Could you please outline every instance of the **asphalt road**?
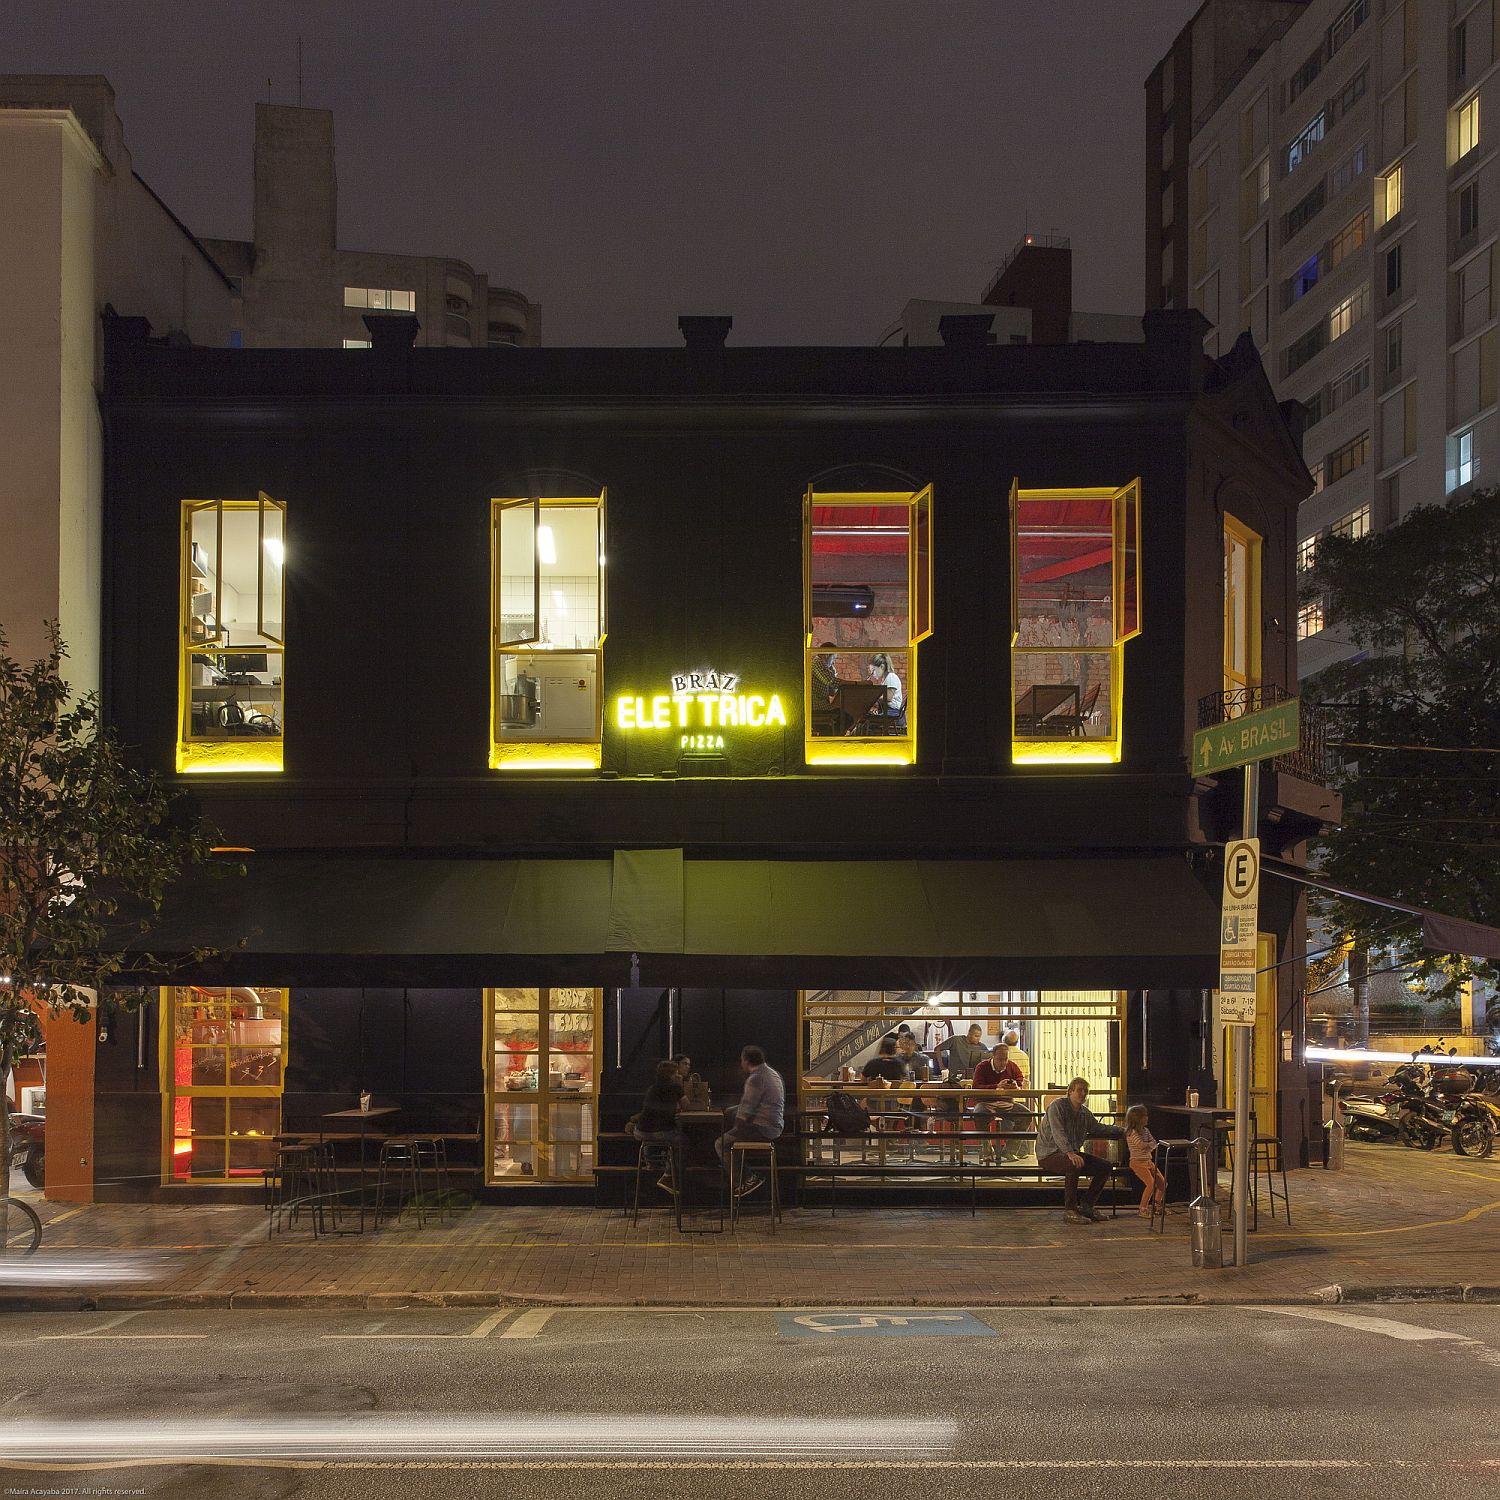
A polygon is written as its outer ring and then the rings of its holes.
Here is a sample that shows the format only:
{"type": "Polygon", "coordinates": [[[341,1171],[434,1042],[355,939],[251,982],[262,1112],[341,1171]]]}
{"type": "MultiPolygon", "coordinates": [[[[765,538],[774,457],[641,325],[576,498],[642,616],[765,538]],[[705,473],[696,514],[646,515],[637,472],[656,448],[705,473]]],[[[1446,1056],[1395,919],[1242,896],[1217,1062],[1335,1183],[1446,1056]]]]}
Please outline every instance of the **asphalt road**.
{"type": "Polygon", "coordinates": [[[1026,1309],[469,1311],[417,1309],[389,1313],[213,1312],[0,1315],[0,1494],[139,1494],[162,1500],[253,1497],[672,1497],[883,1497],[895,1492],[950,1497],[1187,1497],[1500,1495],[1500,1435],[1493,1414],[1500,1383],[1500,1307],[1411,1304],[1379,1307],[1026,1309]]]}

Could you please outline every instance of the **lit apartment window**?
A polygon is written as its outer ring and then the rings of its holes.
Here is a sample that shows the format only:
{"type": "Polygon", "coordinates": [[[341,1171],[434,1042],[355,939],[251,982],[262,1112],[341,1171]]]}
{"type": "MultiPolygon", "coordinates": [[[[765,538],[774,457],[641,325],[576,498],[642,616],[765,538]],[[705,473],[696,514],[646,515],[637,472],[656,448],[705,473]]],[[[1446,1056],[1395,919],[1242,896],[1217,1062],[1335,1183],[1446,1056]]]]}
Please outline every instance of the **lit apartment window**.
{"type": "Polygon", "coordinates": [[[1480,101],[1477,93],[1456,111],[1456,124],[1457,128],[1455,161],[1461,159],[1478,146],[1480,137],[1480,101]]]}
{"type": "Polygon", "coordinates": [[[1299,300],[1309,292],[1318,283],[1321,266],[1320,256],[1314,253],[1297,270],[1290,279],[1288,286],[1288,297],[1291,302],[1299,300]]]}
{"type": "Polygon", "coordinates": [[[602,652],[607,632],[606,553],[606,492],[584,497],[496,499],[492,501],[492,614],[493,618],[491,768],[503,770],[578,770],[599,768],[602,742],[602,652]]]}
{"type": "Polygon", "coordinates": [[[1258,686],[1261,672],[1261,570],[1262,538],[1232,516],[1225,515],[1223,526],[1224,615],[1223,634],[1223,666],[1225,691],[1232,692],[1258,686]]]}
{"type": "Polygon", "coordinates": [[[1322,601],[1311,601],[1298,608],[1296,636],[1299,641],[1321,632],[1324,628],[1324,606],[1322,601]]]}
{"type": "Polygon", "coordinates": [[[160,1073],[165,1116],[162,1181],[211,1183],[257,1181],[273,1163],[277,1135],[281,1127],[281,1102],[286,1051],[288,990],[271,988],[178,986],[160,991],[160,1073]]]}
{"type": "Polygon", "coordinates": [[[354,339],[346,338],[342,340],[343,348],[347,349],[362,348],[368,348],[372,347],[372,341],[365,339],[354,339]]]}
{"type": "Polygon", "coordinates": [[[345,286],[344,291],[344,306],[352,308],[361,308],[373,310],[415,312],[415,294],[413,290],[365,288],[345,286]]]}
{"type": "Polygon", "coordinates": [[[1327,484],[1334,484],[1367,462],[1370,454],[1370,433],[1366,430],[1330,453],[1326,461],[1327,484]]]}
{"type": "Polygon", "coordinates": [[[262,493],[256,501],[183,501],[179,716],[176,768],[180,772],[261,772],[282,770],[286,530],[285,506],[262,493]]]}
{"type": "Polygon", "coordinates": [[[915,760],[918,698],[916,645],[932,633],[932,488],[910,492],[831,492],[808,490],[804,498],[803,530],[805,717],[805,754],[808,764],[909,764],[915,760]]]}
{"type": "Polygon", "coordinates": [[[1370,217],[1368,210],[1362,210],[1335,235],[1329,247],[1328,262],[1330,268],[1338,266],[1341,262],[1364,244],[1369,235],[1370,217]]]}
{"type": "Polygon", "coordinates": [[[1328,341],[1332,342],[1346,333],[1368,313],[1369,289],[1366,283],[1349,297],[1337,304],[1328,315],[1327,333],[1328,341]]]}
{"type": "Polygon", "coordinates": [[[1479,183],[1477,178],[1461,190],[1459,198],[1459,213],[1458,234],[1461,239],[1474,232],[1478,226],[1479,183]]]}
{"type": "Polygon", "coordinates": [[[1315,562],[1319,536],[1315,534],[1299,541],[1297,549],[1297,566],[1299,570],[1306,570],[1311,568],[1315,562]]]}
{"type": "Polygon", "coordinates": [[[1361,539],[1369,535],[1371,528],[1371,506],[1365,504],[1337,519],[1327,528],[1331,534],[1351,540],[1361,539]]]}
{"type": "Polygon", "coordinates": [[[1330,59],[1350,38],[1358,27],[1369,17],[1369,0],[1353,0],[1339,15],[1330,27],[1327,34],[1327,54],[1330,59]]]}
{"type": "Polygon", "coordinates": [[[1325,133],[1325,115],[1320,111],[1292,142],[1286,150],[1286,170],[1289,174],[1308,156],[1317,143],[1321,141],[1325,133]]]}
{"type": "Polygon", "coordinates": [[[1257,166],[1257,199],[1259,207],[1263,207],[1270,202],[1271,186],[1271,163],[1268,157],[1257,166]]]}
{"type": "Polygon", "coordinates": [[[1139,480],[1117,489],[1011,491],[1013,762],[1116,762],[1120,760],[1124,643],[1140,633],[1139,549],[1141,488],[1139,480]]]}
{"type": "Polygon", "coordinates": [[[1398,164],[1388,173],[1376,181],[1376,198],[1377,214],[1382,225],[1390,223],[1401,213],[1404,194],[1402,165],[1398,164]]]}
{"type": "Polygon", "coordinates": [[[1455,460],[1453,472],[1453,487],[1467,486],[1473,482],[1477,468],[1474,449],[1474,429],[1468,429],[1458,434],[1454,442],[1455,460]]]}

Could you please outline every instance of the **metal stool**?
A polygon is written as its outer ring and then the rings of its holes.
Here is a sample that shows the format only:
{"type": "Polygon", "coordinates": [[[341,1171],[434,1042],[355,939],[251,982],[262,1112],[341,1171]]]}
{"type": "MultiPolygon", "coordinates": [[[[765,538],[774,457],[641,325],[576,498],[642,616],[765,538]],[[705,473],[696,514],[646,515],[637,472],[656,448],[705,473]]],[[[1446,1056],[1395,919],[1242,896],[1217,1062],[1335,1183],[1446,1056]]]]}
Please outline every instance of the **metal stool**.
{"type": "MultiPolygon", "coordinates": [[[[1195,1148],[1197,1137],[1157,1140],[1156,1165],[1166,1179],[1175,1152],[1177,1157],[1189,1171],[1189,1180],[1191,1185],[1191,1158],[1195,1148]]],[[[1160,1203],[1153,1201],[1148,1231],[1164,1233],[1167,1219],[1167,1196],[1164,1188],[1160,1203]],[[1161,1222],[1159,1231],[1157,1227],[1158,1216],[1161,1222]]]]}
{"type": "Polygon", "coordinates": [[[409,1144],[416,1153],[419,1172],[424,1168],[431,1172],[430,1178],[436,1195],[435,1208],[445,1222],[451,1210],[448,1198],[446,1147],[443,1138],[436,1135],[410,1134],[395,1139],[409,1144]]]}
{"type": "Polygon", "coordinates": [[[1258,1187],[1260,1175],[1264,1174],[1267,1181],[1269,1213],[1274,1222],[1276,1215],[1276,1200],[1279,1195],[1285,1209],[1287,1225],[1291,1225],[1289,1192],[1281,1140],[1275,1136],[1262,1136],[1257,1133],[1252,1134],[1250,1145],[1250,1170],[1252,1195],[1252,1229],[1258,1228],[1258,1187]],[[1281,1186],[1278,1194],[1275,1182],[1275,1173],[1281,1176],[1281,1186]]]}
{"type": "Polygon", "coordinates": [[[415,1145],[406,1138],[389,1138],[382,1143],[378,1164],[377,1190],[374,1212],[374,1225],[378,1229],[382,1216],[392,1211],[386,1208],[387,1187],[393,1187],[396,1201],[394,1216],[398,1221],[409,1201],[414,1208],[419,1228],[425,1225],[425,1212],[423,1204],[424,1185],[420,1155],[415,1145]]]}
{"type": "Polygon", "coordinates": [[[753,1155],[764,1154],[769,1192],[769,1210],[773,1235],[781,1214],[776,1157],[776,1141],[739,1140],[731,1143],[729,1166],[730,1214],[731,1230],[735,1229],[740,1215],[740,1190],[744,1177],[744,1164],[753,1155]]]}
{"type": "Polygon", "coordinates": [[[676,1190],[671,1194],[673,1211],[679,1230],[682,1222],[681,1210],[683,1179],[680,1139],[640,1140],[633,1180],[633,1193],[631,1211],[632,1228],[639,1222],[642,1177],[649,1173],[658,1173],[662,1170],[656,1159],[658,1153],[665,1152],[667,1159],[666,1170],[676,1190]]]}

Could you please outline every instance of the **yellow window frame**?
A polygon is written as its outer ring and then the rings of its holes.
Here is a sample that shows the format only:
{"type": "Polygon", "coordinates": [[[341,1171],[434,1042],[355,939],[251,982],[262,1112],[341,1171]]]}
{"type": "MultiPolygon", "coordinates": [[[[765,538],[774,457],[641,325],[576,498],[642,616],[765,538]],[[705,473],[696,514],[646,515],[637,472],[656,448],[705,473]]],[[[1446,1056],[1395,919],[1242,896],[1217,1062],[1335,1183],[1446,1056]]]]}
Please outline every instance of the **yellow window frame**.
{"type": "Polygon", "coordinates": [[[808,766],[909,765],[916,761],[918,714],[918,644],[932,634],[935,607],[933,557],[933,487],[930,483],[915,491],[815,491],[810,485],[803,495],[802,515],[803,617],[804,634],[803,689],[804,758],[808,766]],[[814,506],[905,506],[908,512],[908,677],[904,697],[908,732],[901,736],[846,736],[813,738],[812,731],[812,665],[816,651],[812,621],[812,518],[814,506]]]}
{"type": "MultiPolygon", "coordinates": [[[[598,1107],[603,1046],[603,988],[592,988],[592,1062],[590,1088],[586,1091],[552,1089],[549,1069],[539,1065],[537,1090],[513,1091],[498,1088],[495,1076],[495,1044],[494,1027],[497,987],[486,987],[484,993],[484,1023],[483,1034],[485,1094],[483,1137],[484,1142],[483,1179],[488,1185],[526,1187],[592,1180],[592,1172],[565,1175],[554,1172],[557,1143],[551,1135],[551,1106],[557,1099],[584,1101],[591,1111],[594,1131],[592,1143],[594,1164],[598,1166],[598,1107]],[[496,1103],[504,1101],[534,1105],[538,1136],[528,1144],[534,1148],[536,1170],[529,1176],[497,1176],[494,1171],[496,1103]]],[[[557,988],[591,988],[586,986],[522,986],[536,992],[539,1064],[549,1055],[551,995],[557,988]]]]}
{"type": "Polygon", "coordinates": [[[1143,616],[1141,553],[1141,481],[1138,476],[1122,486],[1020,489],[1018,480],[1013,480],[1008,495],[1011,592],[1011,764],[1116,764],[1123,754],[1123,646],[1142,632],[1143,616]],[[1071,649],[1069,655],[1096,655],[1109,657],[1110,712],[1111,736],[1046,739],[1017,737],[1015,722],[1015,663],[1021,655],[1058,655],[1058,646],[1020,647],[1020,507],[1028,500],[1063,500],[1110,498],[1113,643],[1109,646],[1071,649]],[[1127,581],[1134,583],[1135,601],[1133,617],[1126,618],[1127,581]]]}
{"type": "MultiPolygon", "coordinates": [[[[175,1133],[175,1102],[180,1098],[219,1098],[227,1101],[239,1098],[283,1098],[288,1051],[289,989],[276,987],[220,985],[212,986],[162,986],[158,991],[158,1072],[162,1101],[161,1154],[161,1183],[185,1187],[254,1181],[250,1175],[228,1176],[228,1139],[226,1134],[225,1176],[178,1179],[172,1174],[175,1133]],[[280,1036],[278,1079],[276,1085],[178,1085],[175,1080],[174,1055],[177,1024],[177,989],[201,988],[229,993],[236,989],[252,988],[263,997],[274,994],[279,998],[280,1036]]],[[[222,1044],[227,1055],[229,1043],[222,1044]]]]}
{"type": "Polygon", "coordinates": [[[1230,692],[1258,687],[1262,680],[1262,537],[1227,512],[1223,519],[1222,562],[1223,619],[1222,642],[1224,690],[1230,692]],[[1232,587],[1232,551],[1237,544],[1245,548],[1247,586],[1242,618],[1236,622],[1234,613],[1239,602],[1232,587]],[[1235,623],[1242,628],[1245,639],[1245,669],[1242,673],[1232,661],[1235,623]]]}
{"type": "MultiPolygon", "coordinates": [[[[594,496],[540,496],[493,498],[491,502],[491,618],[489,768],[495,771],[597,771],[601,765],[604,688],[603,650],[608,631],[607,540],[607,486],[594,496]],[[506,509],[531,505],[537,519],[533,525],[533,547],[539,547],[540,515],[544,508],[568,507],[593,508],[598,514],[599,557],[597,595],[598,633],[593,650],[569,649],[571,655],[593,655],[596,687],[593,732],[589,738],[517,741],[503,739],[500,730],[502,662],[509,655],[534,655],[549,648],[533,640],[501,643],[501,590],[502,586],[501,517],[506,509]]],[[[533,554],[532,569],[539,610],[540,584],[540,558],[533,554]]]]}
{"type": "Polygon", "coordinates": [[[179,685],[175,767],[178,773],[276,773],[284,769],[285,703],[285,562],[282,567],[281,638],[265,632],[264,549],[267,510],[279,512],[284,539],[286,506],[260,490],[255,500],[188,499],[181,502],[178,665],[179,685]],[[266,652],[279,660],[280,693],[283,707],[282,734],[231,739],[213,739],[194,735],[192,727],[193,656],[212,648],[222,649],[228,645],[221,627],[223,519],[226,512],[253,510],[257,513],[256,609],[258,633],[271,643],[266,652]],[[195,639],[195,622],[191,601],[195,594],[196,568],[192,552],[194,519],[205,511],[215,515],[215,567],[213,628],[195,639]]]}

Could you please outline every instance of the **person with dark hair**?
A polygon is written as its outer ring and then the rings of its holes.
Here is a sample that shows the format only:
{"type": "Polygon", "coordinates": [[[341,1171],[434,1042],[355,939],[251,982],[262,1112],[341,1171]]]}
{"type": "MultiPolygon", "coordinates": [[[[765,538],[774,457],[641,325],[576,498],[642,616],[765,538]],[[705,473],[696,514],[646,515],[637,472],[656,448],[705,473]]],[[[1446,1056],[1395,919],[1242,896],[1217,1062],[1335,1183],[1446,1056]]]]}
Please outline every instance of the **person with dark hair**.
{"type": "Polygon", "coordinates": [[[653,1081],[645,1093],[640,1112],[631,1124],[631,1135],[647,1145],[647,1162],[664,1172],[656,1186],[674,1195],[678,1189],[670,1174],[672,1155],[666,1148],[670,1144],[680,1145],[682,1138],[677,1116],[684,1097],[684,1087],[677,1060],[658,1062],[653,1081]]]}
{"type": "Polygon", "coordinates": [[[935,1060],[949,1070],[952,1081],[972,1076],[975,1067],[989,1054],[983,1040],[983,1029],[979,1023],[971,1023],[963,1037],[955,1035],[940,1044],[935,1050],[935,1060]]]}
{"type": "Polygon", "coordinates": [[[888,1035],[879,1042],[877,1055],[866,1062],[862,1069],[862,1076],[867,1081],[887,1080],[894,1083],[905,1081],[908,1075],[906,1065],[898,1056],[898,1043],[895,1035],[888,1035]]]}
{"type": "Polygon", "coordinates": [[[897,719],[904,716],[904,691],[900,680],[888,656],[883,653],[877,653],[871,658],[869,669],[871,681],[883,685],[886,690],[884,702],[871,713],[870,717],[877,719],[897,719]]]}
{"type": "Polygon", "coordinates": [[[687,1054],[675,1054],[671,1060],[678,1070],[680,1076],[684,1082],[692,1072],[692,1058],[687,1054]]]}
{"type": "MultiPolygon", "coordinates": [[[[715,1152],[727,1169],[729,1149],[734,1142],[742,1140],[776,1141],[784,1129],[785,1085],[779,1073],[767,1064],[763,1049],[755,1045],[748,1045],[742,1049],[740,1066],[746,1080],[742,1096],[729,1119],[729,1128],[715,1142],[715,1152]]],[[[738,1196],[745,1197],[767,1181],[763,1175],[753,1174],[740,1185],[738,1196]]]]}
{"type": "Polygon", "coordinates": [[[1096,1205],[1112,1170],[1109,1161],[1084,1151],[1085,1143],[1094,1138],[1121,1138],[1123,1133],[1118,1127],[1100,1122],[1084,1105],[1090,1089],[1087,1080],[1079,1076],[1070,1082],[1066,1095],[1052,1102],[1039,1122],[1036,1149],[1039,1171],[1064,1177],[1064,1219],[1071,1224],[1100,1220],[1096,1205]],[[1085,1172],[1091,1179],[1081,1207],[1078,1198],[1078,1179],[1085,1172]]]}

